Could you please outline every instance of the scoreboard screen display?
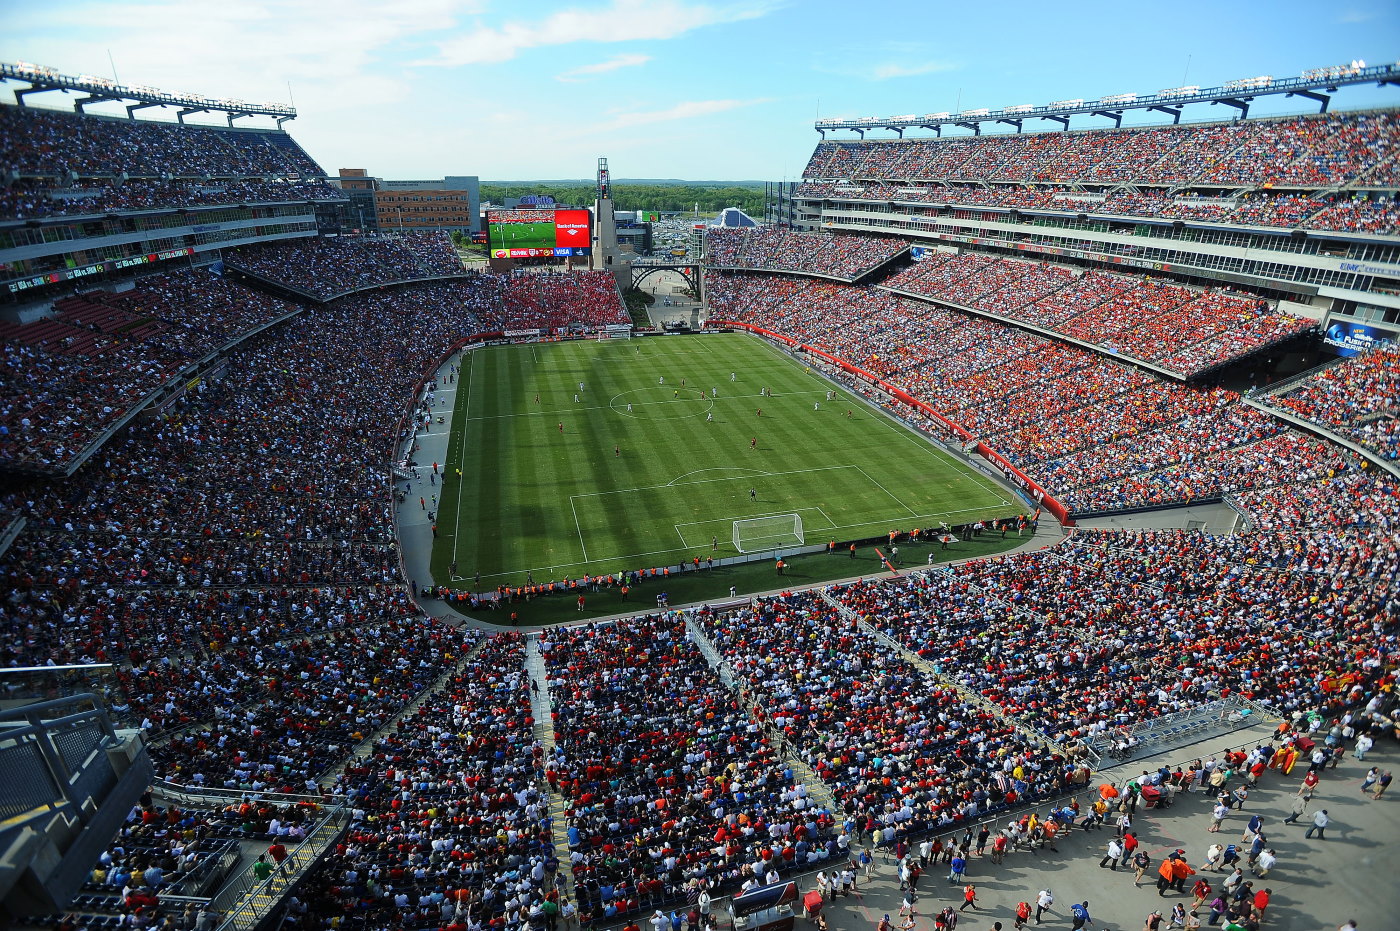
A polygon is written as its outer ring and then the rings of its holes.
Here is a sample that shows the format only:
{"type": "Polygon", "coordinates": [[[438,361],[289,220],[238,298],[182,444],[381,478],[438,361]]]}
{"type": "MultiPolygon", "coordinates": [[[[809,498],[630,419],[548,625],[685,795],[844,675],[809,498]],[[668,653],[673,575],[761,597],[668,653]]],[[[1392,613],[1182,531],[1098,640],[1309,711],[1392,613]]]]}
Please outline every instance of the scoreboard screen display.
{"type": "Polygon", "coordinates": [[[563,257],[590,254],[590,212],[585,209],[507,209],[487,211],[489,249],[493,258],[518,258],[563,257]]]}

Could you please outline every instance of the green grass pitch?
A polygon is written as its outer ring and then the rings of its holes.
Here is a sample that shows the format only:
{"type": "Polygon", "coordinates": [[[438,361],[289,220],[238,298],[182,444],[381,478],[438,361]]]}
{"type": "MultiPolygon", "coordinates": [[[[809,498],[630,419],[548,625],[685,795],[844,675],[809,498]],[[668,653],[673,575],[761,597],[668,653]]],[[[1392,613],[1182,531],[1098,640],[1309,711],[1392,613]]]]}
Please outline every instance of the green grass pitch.
{"type": "Polygon", "coordinates": [[[736,519],[799,513],[807,544],[853,539],[1022,512],[1025,506],[1014,495],[756,337],[730,334],[556,343],[489,348],[463,354],[433,557],[434,576],[445,581],[455,560],[454,586],[471,588],[478,572],[481,590],[525,583],[529,571],[537,582],[676,564],[698,555],[735,556],[731,528],[736,519]],[[837,390],[839,401],[826,401],[826,391],[837,390]]]}

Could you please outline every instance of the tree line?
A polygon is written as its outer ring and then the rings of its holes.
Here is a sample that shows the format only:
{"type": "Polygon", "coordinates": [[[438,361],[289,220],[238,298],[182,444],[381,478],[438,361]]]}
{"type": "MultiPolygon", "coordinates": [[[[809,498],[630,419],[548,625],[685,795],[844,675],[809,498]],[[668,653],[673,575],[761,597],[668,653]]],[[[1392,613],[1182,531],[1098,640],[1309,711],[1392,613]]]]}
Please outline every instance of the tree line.
{"type": "MultiPolygon", "coordinates": [[[[699,185],[669,185],[619,182],[613,184],[613,198],[617,209],[668,212],[694,210],[697,202],[702,215],[712,215],[727,207],[738,207],[752,216],[762,217],[765,193],[762,188],[735,186],[712,187],[699,185]]],[[[519,184],[483,184],[480,188],[480,200],[500,204],[508,197],[522,197],[528,195],[549,195],[558,203],[568,205],[591,205],[595,197],[595,187],[586,184],[523,183],[519,184]]]]}

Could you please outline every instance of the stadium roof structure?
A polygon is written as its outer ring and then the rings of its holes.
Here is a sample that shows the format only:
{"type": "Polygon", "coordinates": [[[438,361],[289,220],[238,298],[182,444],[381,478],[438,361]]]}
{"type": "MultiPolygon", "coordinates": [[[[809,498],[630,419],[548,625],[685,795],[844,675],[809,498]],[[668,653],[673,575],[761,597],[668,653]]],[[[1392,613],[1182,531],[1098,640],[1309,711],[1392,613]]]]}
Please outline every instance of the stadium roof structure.
{"type": "Polygon", "coordinates": [[[1368,66],[1358,61],[1345,65],[1307,70],[1295,78],[1276,78],[1267,75],[1228,82],[1218,87],[1204,88],[1195,85],[1164,89],[1154,94],[1125,93],[1105,96],[1096,100],[1070,99],[1043,105],[1013,105],[994,110],[985,108],[917,115],[817,120],[814,127],[825,140],[828,131],[849,130],[863,137],[867,130],[888,129],[902,138],[906,129],[928,129],[941,137],[944,126],[962,127],[980,136],[984,124],[1007,124],[1021,132],[1026,121],[1038,119],[1059,123],[1062,130],[1068,130],[1072,115],[1093,115],[1111,120],[1115,127],[1121,127],[1124,113],[1130,110],[1156,111],[1171,115],[1173,124],[1180,123],[1183,107],[1192,104],[1226,105],[1237,110],[1240,118],[1247,117],[1251,102],[1258,96],[1272,95],[1299,96],[1319,102],[1321,112],[1326,113],[1332,96],[1341,87],[1375,82],[1377,86],[1400,85],[1400,64],[1368,66]]]}
{"type": "Polygon", "coordinates": [[[69,76],[61,74],[55,69],[22,61],[18,62],[0,62],[0,82],[25,81],[31,86],[14,92],[16,103],[24,107],[27,95],[52,91],[81,92],[86,95],[74,101],[73,111],[84,114],[86,105],[112,101],[134,101],[126,106],[128,119],[136,119],[136,111],[152,107],[179,107],[176,116],[182,124],[186,115],[211,112],[225,113],[230,128],[236,119],[254,116],[268,116],[275,120],[279,128],[287,121],[296,118],[297,112],[294,107],[270,103],[255,104],[235,99],[210,98],[192,94],[170,93],[144,85],[122,85],[108,79],[89,75],[69,76]]]}
{"type": "Polygon", "coordinates": [[[730,207],[722,210],[711,223],[711,227],[736,228],[752,228],[760,225],[740,208],[730,207]]]}

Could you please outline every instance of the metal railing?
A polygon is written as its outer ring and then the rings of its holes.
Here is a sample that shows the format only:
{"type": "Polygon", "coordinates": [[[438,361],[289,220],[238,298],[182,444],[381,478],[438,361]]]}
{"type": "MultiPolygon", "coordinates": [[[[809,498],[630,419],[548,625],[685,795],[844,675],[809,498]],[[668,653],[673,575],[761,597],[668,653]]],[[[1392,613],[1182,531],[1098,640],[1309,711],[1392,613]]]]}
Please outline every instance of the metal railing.
{"type": "Polygon", "coordinates": [[[256,862],[250,864],[225,885],[210,901],[210,908],[223,918],[218,927],[219,931],[244,931],[253,927],[275,909],[301,878],[322,856],[348,827],[351,813],[342,801],[330,808],[300,843],[290,849],[282,862],[274,866],[272,873],[265,879],[258,877],[255,872],[256,862]]]}
{"type": "Polygon", "coordinates": [[[1259,704],[1243,697],[1218,698],[1199,706],[1139,723],[1126,730],[1116,729],[1098,735],[1088,743],[1103,759],[1113,761],[1112,765],[1172,751],[1174,742],[1185,740],[1194,741],[1210,738],[1212,730],[1224,733],[1248,726],[1275,715],[1259,704]],[[1126,749],[1116,749],[1117,736],[1129,738],[1130,742],[1126,749]]]}
{"type": "MultiPolygon", "coordinates": [[[[100,698],[92,692],[16,707],[0,713],[0,771],[6,774],[6,791],[0,798],[0,820],[22,818],[68,806],[75,813],[87,812],[83,802],[98,798],[118,780],[118,774],[104,751],[119,744],[112,722],[100,698]]],[[[87,814],[78,814],[86,822],[87,814]]]]}

